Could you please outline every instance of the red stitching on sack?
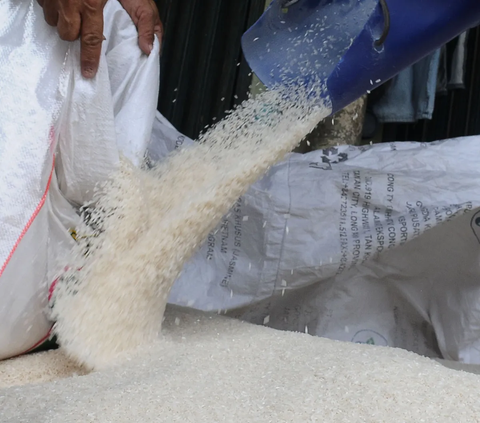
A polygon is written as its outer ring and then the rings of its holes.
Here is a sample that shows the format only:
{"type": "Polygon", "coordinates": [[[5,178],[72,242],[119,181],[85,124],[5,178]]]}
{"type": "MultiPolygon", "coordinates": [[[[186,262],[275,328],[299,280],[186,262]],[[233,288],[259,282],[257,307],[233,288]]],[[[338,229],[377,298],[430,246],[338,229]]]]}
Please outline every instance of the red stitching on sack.
{"type": "Polygon", "coordinates": [[[33,346],[25,351],[17,355],[19,356],[23,355],[31,351],[32,351],[41,345],[48,340],[51,335],[53,327],[53,324],[52,326],[45,337],[44,337],[33,346]]]}
{"type": "MultiPolygon", "coordinates": [[[[50,187],[55,167],[55,155],[53,155],[53,159],[52,167],[47,184],[45,191],[41,199],[34,212],[22,231],[14,246],[6,260],[0,270],[0,278],[5,270],[12,257],[19,245],[21,241],[25,235],[43,207],[45,203],[50,187]]],[[[53,325],[52,325],[47,334],[39,341],[33,346],[22,353],[17,355],[22,355],[29,352],[33,350],[44,343],[51,336],[53,325]]],[[[55,139],[55,134],[53,126],[50,131],[49,138],[49,148],[52,153],[53,154],[53,147],[55,139]]],[[[49,291],[49,300],[52,294],[49,291]]]]}
{"type": "MultiPolygon", "coordinates": [[[[19,356],[23,355],[35,349],[44,343],[50,337],[52,333],[53,325],[52,326],[49,330],[46,336],[45,336],[33,346],[25,351],[17,355],[19,356]]],[[[56,278],[52,283],[49,288],[48,296],[48,300],[49,302],[52,298],[56,285],[57,285],[60,278],[56,278]]],[[[65,270],[66,271],[68,270],[68,266],[65,270]]]]}
{"type": "Polygon", "coordinates": [[[21,241],[30,227],[40,211],[43,207],[47,197],[49,190],[54,170],[55,164],[55,157],[54,155],[52,167],[46,189],[43,196],[31,217],[22,231],[21,235],[16,242],[12,250],[0,270],[0,277],[1,277],[12,257],[19,245],[21,241]]]}

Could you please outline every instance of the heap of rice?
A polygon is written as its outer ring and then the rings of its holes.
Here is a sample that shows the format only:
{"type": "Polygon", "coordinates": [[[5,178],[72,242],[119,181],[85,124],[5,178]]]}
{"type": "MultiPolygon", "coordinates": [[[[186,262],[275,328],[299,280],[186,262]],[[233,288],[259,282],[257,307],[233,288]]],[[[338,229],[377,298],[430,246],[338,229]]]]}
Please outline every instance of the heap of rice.
{"type": "MultiPolygon", "coordinates": [[[[480,422],[480,380],[478,376],[447,369],[433,361],[402,350],[349,343],[336,342],[307,335],[277,331],[218,316],[211,317],[192,312],[169,309],[166,314],[161,342],[126,363],[84,376],[77,376],[42,384],[0,389],[0,422],[84,423],[213,422],[265,423],[270,422],[349,422],[353,423],[444,422],[480,422]]],[[[52,365],[56,366],[56,377],[74,375],[78,371],[55,351],[37,358],[31,357],[0,363],[0,381],[7,370],[17,384],[34,381],[43,372],[52,379],[52,365]]]]}

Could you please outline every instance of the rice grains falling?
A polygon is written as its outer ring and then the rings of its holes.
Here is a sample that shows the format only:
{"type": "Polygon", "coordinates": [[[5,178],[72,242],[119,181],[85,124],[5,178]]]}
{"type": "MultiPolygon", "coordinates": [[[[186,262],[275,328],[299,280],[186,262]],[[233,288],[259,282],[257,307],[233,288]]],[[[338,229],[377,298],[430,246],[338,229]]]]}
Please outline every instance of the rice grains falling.
{"type": "Polygon", "coordinates": [[[155,342],[158,338],[170,289],[187,261],[248,187],[288,153],[330,112],[328,108],[312,104],[300,92],[269,91],[244,103],[200,137],[199,142],[174,153],[164,162],[149,170],[136,168],[124,159],[117,174],[97,193],[95,207],[89,211],[89,224],[79,229],[79,243],[70,264],[70,271],[64,275],[55,290],[51,317],[56,320],[55,332],[62,347],[69,356],[89,368],[101,368],[141,346],[155,342]]]}

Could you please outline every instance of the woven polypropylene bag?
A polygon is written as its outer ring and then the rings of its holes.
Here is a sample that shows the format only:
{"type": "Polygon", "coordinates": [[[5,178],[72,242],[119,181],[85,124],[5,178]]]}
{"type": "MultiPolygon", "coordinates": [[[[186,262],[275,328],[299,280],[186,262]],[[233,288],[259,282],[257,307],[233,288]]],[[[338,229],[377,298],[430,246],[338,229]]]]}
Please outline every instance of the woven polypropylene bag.
{"type": "Polygon", "coordinates": [[[42,10],[35,0],[22,1],[4,0],[0,3],[0,131],[0,359],[17,355],[43,342],[48,336],[51,325],[45,311],[50,285],[62,267],[73,242],[69,230],[78,224],[76,208],[90,200],[96,185],[106,179],[115,168],[121,153],[137,164],[142,162],[150,137],[156,107],[159,76],[158,44],[149,58],[138,49],[137,30],[117,0],[110,0],[105,7],[105,38],[99,71],[94,80],[85,80],[81,75],[79,63],[80,42],[69,43],[60,40],[55,30],[45,22],[42,10]]]}

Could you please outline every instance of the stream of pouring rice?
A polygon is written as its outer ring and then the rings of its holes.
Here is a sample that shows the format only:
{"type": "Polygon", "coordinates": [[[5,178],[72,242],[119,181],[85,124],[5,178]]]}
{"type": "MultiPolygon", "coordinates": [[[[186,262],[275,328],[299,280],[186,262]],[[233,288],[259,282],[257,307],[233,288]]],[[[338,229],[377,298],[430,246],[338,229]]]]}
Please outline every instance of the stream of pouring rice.
{"type": "Polygon", "coordinates": [[[82,237],[71,264],[71,270],[56,287],[52,316],[56,321],[55,332],[62,347],[69,356],[89,368],[100,368],[113,362],[119,355],[153,342],[158,338],[169,293],[183,266],[242,194],[273,165],[282,159],[331,111],[326,107],[313,104],[298,92],[288,101],[280,91],[269,91],[254,99],[250,99],[203,135],[198,143],[173,154],[163,163],[149,170],[136,169],[124,159],[118,173],[101,189],[91,218],[102,231],[86,227],[80,230],[82,237]]]}

